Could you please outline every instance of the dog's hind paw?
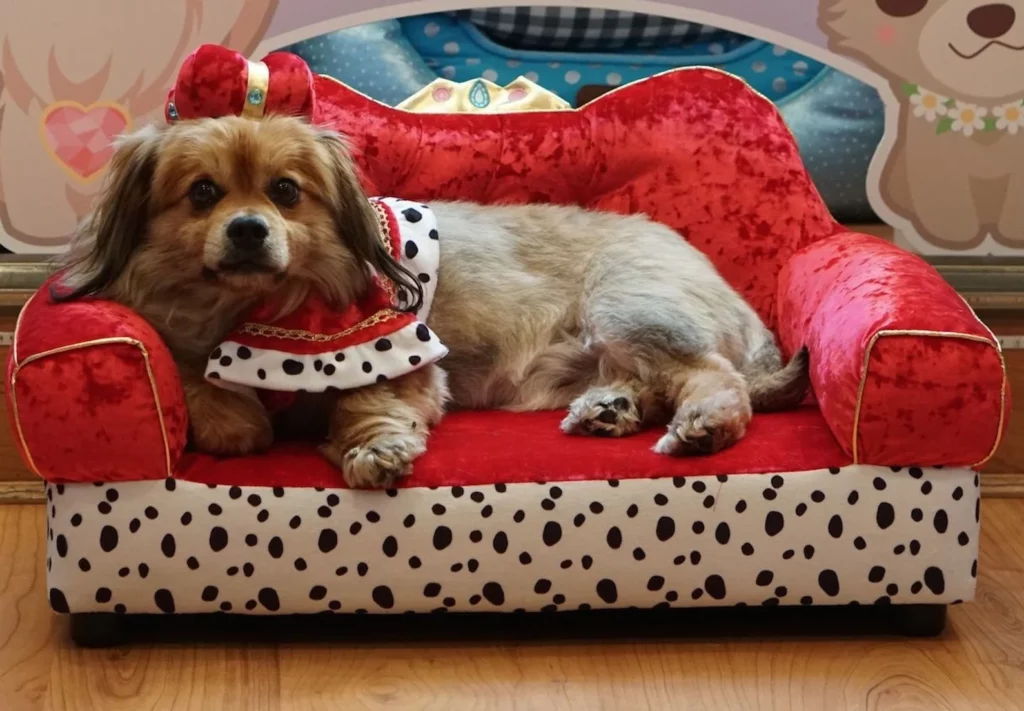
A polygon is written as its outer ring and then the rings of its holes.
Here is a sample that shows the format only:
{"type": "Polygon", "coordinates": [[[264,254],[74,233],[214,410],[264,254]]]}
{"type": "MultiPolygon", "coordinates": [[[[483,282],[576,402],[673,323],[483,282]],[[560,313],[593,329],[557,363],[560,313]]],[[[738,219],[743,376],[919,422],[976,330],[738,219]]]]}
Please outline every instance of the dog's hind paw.
{"type": "Polygon", "coordinates": [[[642,412],[632,393],[627,390],[611,387],[597,387],[589,390],[572,403],[568,414],[561,423],[561,429],[568,434],[584,434],[603,437],[620,437],[635,433],[640,429],[642,422],[642,412]]]}
{"type": "Polygon", "coordinates": [[[751,416],[750,406],[745,394],[729,390],[725,390],[695,402],[684,402],[669,425],[667,433],[660,438],[653,449],[656,453],[672,456],[679,456],[712,454],[733,445],[743,437],[751,416]]]}

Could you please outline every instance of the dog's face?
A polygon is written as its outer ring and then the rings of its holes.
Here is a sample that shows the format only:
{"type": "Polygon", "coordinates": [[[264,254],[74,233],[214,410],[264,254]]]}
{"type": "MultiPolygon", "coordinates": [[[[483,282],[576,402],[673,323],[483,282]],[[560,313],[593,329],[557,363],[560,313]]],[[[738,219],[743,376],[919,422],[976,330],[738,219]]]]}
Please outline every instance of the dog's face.
{"type": "Polygon", "coordinates": [[[92,217],[83,226],[84,253],[74,258],[70,284],[79,294],[100,293],[131,301],[132,285],[159,283],[166,287],[211,286],[249,298],[277,292],[303,294],[312,287],[334,304],[352,299],[365,287],[370,266],[404,285],[405,281],[384,249],[375,212],[363,194],[341,137],[311,127],[296,119],[276,117],[258,120],[230,117],[181,122],[165,129],[146,129],[125,139],[113,158],[107,185],[92,217]]]}
{"type": "Polygon", "coordinates": [[[989,103],[1024,98],[1024,0],[993,2],[989,0],[822,0],[822,26],[831,39],[832,49],[861,58],[889,77],[923,85],[928,89],[961,99],[989,103]]]}
{"type": "MultiPolygon", "coordinates": [[[[159,140],[152,181],[151,212],[147,241],[140,247],[140,257],[147,252],[159,258],[174,259],[190,277],[215,280],[230,288],[254,291],[268,291],[285,278],[318,269],[326,261],[343,267],[356,259],[348,242],[338,236],[339,182],[351,193],[359,189],[349,169],[338,175],[338,157],[330,154],[334,147],[303,124],[289,120],[254,121],[230,118],[186,123],[167,131],[159,140]]],[[[345,209],[359,210],[354,204],[345,209]]]]}

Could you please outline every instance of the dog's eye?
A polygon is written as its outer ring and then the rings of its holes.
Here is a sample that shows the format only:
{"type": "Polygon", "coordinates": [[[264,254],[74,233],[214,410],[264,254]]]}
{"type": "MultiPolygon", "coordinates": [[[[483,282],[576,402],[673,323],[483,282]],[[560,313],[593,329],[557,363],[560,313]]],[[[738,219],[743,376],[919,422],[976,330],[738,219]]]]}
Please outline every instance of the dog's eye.
{"type": "Polygon", "coordinates": [[[928,0],[876,0],[876,4],[882,12],[893,17],[902,18],[912,16],[922,11],[928,5],[928,0]]]}
{"type": "Polygon", "coordinates": [[[293,180],[286,178],[281,178],[273,181],[269,191],[269,195],[274,202],[280,205],[288,207],[293,205],[299,200],[299,187],[293,180]]]}
{"type": "Polygon", "coordinates": [[[198,209],[205,209],[213,206],[222,196],[222,192],[218,186],[210,180],[206,179],[202,179],[196,181],[190,186],[188,196],[193,205],[198,209]]]}

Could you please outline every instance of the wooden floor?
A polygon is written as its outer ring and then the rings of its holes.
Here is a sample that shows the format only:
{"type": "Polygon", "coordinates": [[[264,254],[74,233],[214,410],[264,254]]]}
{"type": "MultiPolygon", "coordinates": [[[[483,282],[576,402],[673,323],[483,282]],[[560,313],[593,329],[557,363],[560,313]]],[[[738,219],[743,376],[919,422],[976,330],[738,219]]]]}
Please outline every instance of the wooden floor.
{"type": "Polygon", "coordinates": [[[939,639],[907,640],[845,630],[810,629],[777,623],[720,637],[705,628],[698,635],[679,630],[589,630],[589,641],[551,640],[550,630],[518,625],[518,634],[495,641],[484,634],[451,641],[437,625],[425,639],[373,641],[347,634],[274,643],[260,632],[193,643],[186,634],[115,650],[78,650],[68,641],[66,622],[47,610],[43,564],[43,509],[38,506],[0,506],[0,708],[4,711],[76,709],[111,711],[148,709],[217,710],[298,709],[438,709],[594,710],[799,709],[1024,709],[1024,499],[990,499],[985,501],[978,601],[951,609],[948,631],[939,639]]]}

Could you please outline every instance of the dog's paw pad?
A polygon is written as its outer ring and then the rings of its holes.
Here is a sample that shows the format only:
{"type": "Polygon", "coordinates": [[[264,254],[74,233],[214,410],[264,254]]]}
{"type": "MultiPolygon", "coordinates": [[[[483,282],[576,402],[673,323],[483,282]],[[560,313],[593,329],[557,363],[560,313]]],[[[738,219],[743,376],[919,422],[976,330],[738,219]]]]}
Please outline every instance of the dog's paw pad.
{"type": "MultiPolygon", "coordinates": [[[[567,433],[588,435],[602,437],[619,437],[634,433],[640,428],[641,418],[640,410],[632,398],[623,396],[611,397],[602,397],[587,393],[583,395],[570,407],[570,411],[562,423],[562,430],[567,433]]],[[[607,395],[605,392],[596,395],[607,395]]]]}
{"type": "Polygon", "coordinates": [[[661,437],[652,450],[657,453],[672,456],[684,456],[713,454],[737,442],[745,433],[750,417],[750,408],[746,400],[738,393],[725,392],[692,404],[683,404],[668,427],[666,434],[661,437]]]}
{"type": "Polygon", "coordinates": [[[713,429],[709,431],[705,429],[694,431],[687,428],[670,425],[667,433],[661,437],[653,448],[656,453],[672,456],[686,456],[711,454],[721,450],[733,442],[721,436],[720,431],[713,429]]]}
{"type": "Polygon", "coordinates": [[[412,473],[412,461],[426,450],[421,437],[397,435],[377,439],[365,445],[355,447],[339,454],[335,446],[329,443],[320,449],[325,457],[341,469],[347,484],[353,488],[378,488],[390,486],[397,480],[412,473]]]}

